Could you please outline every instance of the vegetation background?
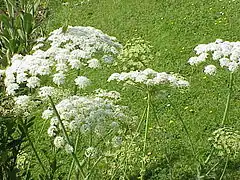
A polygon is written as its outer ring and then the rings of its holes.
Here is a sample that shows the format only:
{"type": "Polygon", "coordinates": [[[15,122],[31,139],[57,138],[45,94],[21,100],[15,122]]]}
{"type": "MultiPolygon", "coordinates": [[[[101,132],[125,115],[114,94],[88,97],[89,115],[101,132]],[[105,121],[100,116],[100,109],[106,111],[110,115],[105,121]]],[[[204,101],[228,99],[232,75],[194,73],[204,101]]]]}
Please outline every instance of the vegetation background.
{"type": "MultiPolygon", "coordinates": [[[[149,67],[157,71],[176,72],[184,76],[190,83],[190,89],[178,92],[169,90],[170,98],[172,102],[178,110],[183,118],[189,129],[199,157],[204,158],[209,154],[211,146],[208,140],[212,132],[220,126],[225,106],[228,90],[229,77],[227,71],[221,70],[213,77],[207,76],[202,73],[203,65],[196,68],[189,66],[187,60],[194,55],[193,48],[199,44],[212,42],[219,38],[228,41],[236,41],[240,40],[240,36],[239,32],[240,24],[239,12],[240,6],[240,1],[236,0],[215,0],[211,1],[205,0],[97,0],[68,0],[62,1],[54,0],[50,0],[48,5],[49,15],[45,22],[46,31],[49,32],[66,24],[73,26],[92,26],[103,31],[105,33],[116,37],[123,44],[134,37],[141,37],[145,40],[149,41],[153,48],[154,60],[149,67]]],[[[156,157],[155,163],[147,170],[147,179],[180,179],[184,180],[193,178],[193,173],[191,168],[194,163],[188,141],[181,124],[178,120],[174,110],[167,100],[163,98],[160,94],[156,93],[154,100],[159,121],[152,119],[150,126],[150,143],[148,148],[149,156],[156,157]]],[[[236,73],[234,80],[233,94],[230,106],[230,114],[225,124],[240,131],[239,110],[240,106],[239,73],[236,73]]],[[[106,84],[107,77],[117,69],[109,69],[104,70],[84,72],[84,74],[95,80],[92,89],[99,88],[114,90],[122,90],[118,84],[106,84]]],[[[136,90],[125,88],[122,95],[123,99],[121,103],[130,106],[135,112],[139,114],[143,111],[145,95],[136,90]]],[[[238,180],[240,176],[240,159],[230,161],[224,178],[229,179],[238,180]]],[[[48,150],[48,145],[44,143],[47,138],[47,133],[39,134],[32,132],[38,141],[38,145],[41,150],[48,150]]],[[[42,125],[42,120],[38,118],[38,122],[33,126],[37,131],[42,125]]],[[[222,163],[216,173],[220,174],[225,163],[222,163]]],[[[65,164],[69,163],[70,158],[61,162],[65,164]]],[[[37,174],[38,164],[34,167],[36,175],[37,174]]],[[[64,172],[65,165],[60,170],[64,172]]],[[[42,132],[46,132],[47,128],[42,132]]]]}
{"type": "MultiPolygon", "coordinates": [[[[154,49],[155,58],[151,65],[154,70],[180,73],[189,80],[191,84],[189,90],[184,92],[171,94],[171,99],[180,112],[190,130],[200,156],[205,156],[211,148],[207,140],[211,133],[218,127],[221,122],[225,106],[229,79],[228,74],[223,70],[213,77],[206,76],[202,72],[203,66],[197,68],[193,68],[188,65],[187,61],[193,54],[193,48],[199,44],[212,42],[219,38],[228,41],[238,41],[240,38],[239,30],[240,26],[240,21],[239,14],[240,2],[236,0],[215,0],[211,1],[205,0],[197,1],[199,0],[92,0],[86,1],[73,0],[69,1],[50,1],[50,8],[51,14],[47,26],[49,32],[66,23],[73,26],[92,26],[101,30],[105,33],[114,36],[124,44],[128,40],[134,37],[141,37],[150,42],[154,49]]],[[[168,105],[167,101],[156,95],[155,103],[161,120],[161,124],[168,135],[167,140],[163,140],[164,133],[160,133],[153,134],[153,140],[161,142],[161,146],[154,145],[152,151],[155,153],[166,152],[174,171],[179,171],[175,179],[185,179],[181,172],[185,174],[191,164],[188,152],[185,150],[189,147],[180,123],[177,120],[173,110],[168,105]],[[162,141],[166,141],[164,146],[162,141]]],[[[239,109],[240,105],[239,100],[239,79],[237,72],[234,85],[234,90],[233,97],[231,102],[229,118],[226,124],[239,130],[239,109]]],[[[142,96],[129,90],[123,96],[128,104],[136,111],[141,111],[138,107],[143,103],[142,96]]],[[[231,162],[228,168],[231,173],[227,175],[226,179],[237,179],[240,177],[239,162],[231,162]]],[[[163,162],[159,161],[156,169],[153,168],[154,176],[159,172],[160,179],[164,179],[161,175],[165,168],[169,168],[163,162]]],[[[108,72],[99,72],[101,76],[97,76],[98,81],[97,88],[106,79],[108,72]]],[[[156,127],[156,122],[152,122],[152,128],[156,127]]],[[[114,88],[116,89],[120,88],[116,85],[108,88],[114,88]]]]}

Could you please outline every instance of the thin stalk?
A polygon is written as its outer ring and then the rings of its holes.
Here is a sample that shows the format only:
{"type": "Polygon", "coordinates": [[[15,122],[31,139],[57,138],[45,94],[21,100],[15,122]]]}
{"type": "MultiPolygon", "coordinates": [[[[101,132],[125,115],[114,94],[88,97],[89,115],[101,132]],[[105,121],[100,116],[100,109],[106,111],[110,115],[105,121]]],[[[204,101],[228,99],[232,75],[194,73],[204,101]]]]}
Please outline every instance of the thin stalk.
{"type": "Polygon", "coordinates": [[[88,180],[91,176],[93,172],[93,171],[96,166],[100,161],[103,157],[104,156],[100,156],[95,162],[92,167],[88,175],[85,180],[88,180]]]}
{"type": "Polygon", "coordinates": [[[28,133],[28,131],[27,133],[24,126],[24,130],[25,132],[27,137],[30,144],[30,146],[31,146],[38,161],[45,174],[47,174],[46,170],[38,154],[38,152],[37,152],[35,147],[28,133]]]}
{"type": "Polygon", "coordinates": [[[204,160],[204,164],[207,164],[210,160],[212,156],[212,155],[214,152],[214,148],[212,146],[211,151],[209,155],[205,161],[204,160]]]}
{"type": "Polygon", "coordinates": [[[141,119],[139,123],[137,128],[136,133],[138,132],[143,121],[147,110],[147,105],[146,108],[145,108],[143,113],[141,117],[141,119]]]}
{"type": "Polygon", "coordinates": [[[137,134],[140,128],[146,114],[147,108],[149,107],[145,106],[147,107],[145,108],[140,120],[140,121],[137,128],[135,135],[132,139],[130,145],[129,143],[128,150],[137,136],[137,134]]]}
{"type": "Polygon", "coordinates": [[[152,107],[154,116],[157,123],[159,127],[161,127],[159,121],[159,119],[156,112],[156,109],[152,102],[150,102],[152,107]]]}
{"type": "Polygon", "coordinates": [[[208,175],[220,162],[217,162],[205,175],[205,176],[209,176],[208,175]]]}
{"type": "MultiPolygon", "coordinates": [[[[233,86],[233,73],[230,73],[229,82],[229,92],[227,97],[227,101],[225,107],[223,118],[221,124],[221,126],[224,126],[226,119],[227,119],[229,110],[231,97],[233,86]]],[[[212,147],[210,155],[208,156],[205,162],[205,164],[208,163],[212,156],[215,149],[212,147]]]]}
{"type": "MultiPolygon", "coordinates": [[[[147,104],[146,119],[145,128],[144,139],[143,154],[144,155],[142,163],[142,169],[145,173],[146,167],[146,154],[147,140],[149,121],[150,105],[150,93],[148,89],[147,96],[147,104]]],[[[143,177],[144,173],[141,173],[141,179],[143,179],[143,177]]]]}
{"type": "MultiPolygon", "coordinates": [[[[47,121],[46,119],[43,124],[39,133],[39,135],[41,135],[45,125],[47,121]]],[[[38,141],[41,136],[37,136],[36,142],[38,142],[38,141]]]]}
{"type": "MultiPolygon", "coordinates": [[[[48,96],[50,100],[52,106],[57,116],[57,118],[63,131],[63,133],[67,141],[67,143],[73,147],[74,147],[70,140],[70,139],[63,124],[59,114],[51,97],[52,96],[48,96]]],[[[84,180],[85,177],[84,172],[81,165],[80,164],[75,153],[76,152],[72,152],[71,154],[77,166],[80,171],[81,175],[84,180]]]]}
{"type": "MultiPolygon", "coordinates": [[[[68,180],[70,180],[72,171],[73,171],[74,164],[74,160],[73,159],[71,165],[68,176],[68,180]]],[[[78,133],[75,144],[75,147],[74,152],[76,153],[77,148],[79,140],[80,133],[78,133]]]]}
{"type": "Polygon", "coordinates": [[[220,180],[222,180],[223,177],[226,171],[226,170],[228,163],[229,158],[227,156],[227,159],[222,173],[219,179],[220,180]]]}
{"type": "Polygon", "coordinates": [[[229,92],[227,98],[227,100],[224,113],[222,122],[221,123],[222,126],[224,126],[224,124],[227,118],[228,118],[228,114],[229,110],[231,97],[233,86],[233,73],[230,73],[230,77],[229,80],[230,78],[229,83],[229,92]]]}
{"type": "Polygon", "coordinates": [[[182,124],[188,139],[189,143],[191,147],[192,153],[194,157],[197,161],[199,161],[196,156],[196,154],[194,146],[191,138],[186,125],[180,114],[173,104],[169,98],[167,98],[169,102],[173,108],[175,112],[182,124]]]}
{"type": "MultiPolygon", "coordinates": [[[[90,139],[89,143],[89,147],[92,147],[92,126],[90,129],[90,136],[89,141],[90,139]]],[[[91,168],[91,160],[89,155],[87,162],[88,160],[87,164],[87,168],[88,170],[90,166],[91,168]]]]}

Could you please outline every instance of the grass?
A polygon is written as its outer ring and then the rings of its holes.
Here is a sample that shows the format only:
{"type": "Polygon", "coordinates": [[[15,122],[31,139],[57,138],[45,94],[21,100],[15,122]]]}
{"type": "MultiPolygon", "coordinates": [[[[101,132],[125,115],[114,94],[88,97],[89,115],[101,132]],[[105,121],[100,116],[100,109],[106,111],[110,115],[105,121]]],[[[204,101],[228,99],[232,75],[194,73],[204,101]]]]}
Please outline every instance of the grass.
{"type": "MultiPolygon", "coordinates": [[[[63,25],[67,20],[69,25],[76,26],[92,26],[101,30],[105,33],[116,37],[123,44],[129,39],[140,36],[144,39],[149,41],[154,48],[155,59],[150,68],[152,68],[158,71],[176,72],[180,73],[190,81],[191,85],[188,91],[177,92],[173,90],[170,91],[170,99],[179,111],[189,129],[198,154],[202,158],[206,158],[210,150],[210,146],[207,140],[213,131],[219,127],[221,123],[227,97],[229,77],[225,71],[220,70],[215,77],[205,76],[202,72],[202,67],[193,68],[188,65],[187,61],[193,54],[193,48],[200,43],[208,43],[214,41],[218,38],[230,41],[236,41],[240,39],[239,29],[240,25],[240,20],[238,14],[240,6],[240,2],[235,0],[216,0],[212,1],[204,0],[200,1],[194,0],[90,0],[90,2],[81,4],[79,0],[71,0],[68,5],[62,5],[62,1],[50,1],[50,16],[47,22],[47,31],[49,32],[63,25]]],[[[153,142],[148,149],[152,157],[156,157],[155,164],[149,167],[147,173],[147,179],[193,179],[190,167],[194,166],[194,161],[191,156],[190,147],[181,124],[168,101],[160,96],[159,92],[156,92],[154,99],[160,127],[158,127],[155,119],[151,119],[150,126],[150,142],[153,142]]],[[[234,92],[230,107],[229,119],[227,119],[226,124],[239,129],[239,80],[237,72],[234,81],[234,92]]],[[[145,95],[138,92],[134,92],[130,89],[126,89],[122,95],[123,99],[122,103],[130,106],[136,113],[140,114],[143,109],[137,107],[143,107],[144,103],[143,99],[145,95]]],[[[114,69],[109,69],[106,71],[98,71],[97,76],[95,72],[85,72],[97,80],[93,87],[121,90],[121,87],[116,84],[102,85],[114,69]]],[[[229,163],[226,174],[225,179],[239,179],[240,173],[238,163],[233,161],[229,163]]],[[[224,168],[224,162],[220,165],[224,168]]],[[[215,172],[220,174],[220,171],[215,172]]]]}

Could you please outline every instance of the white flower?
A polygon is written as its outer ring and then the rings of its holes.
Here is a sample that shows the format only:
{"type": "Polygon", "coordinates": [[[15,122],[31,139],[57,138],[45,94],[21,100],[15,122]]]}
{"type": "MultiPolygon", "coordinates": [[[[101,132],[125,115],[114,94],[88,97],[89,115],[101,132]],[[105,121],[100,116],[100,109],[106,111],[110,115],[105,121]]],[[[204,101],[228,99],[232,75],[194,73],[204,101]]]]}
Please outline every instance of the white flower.
{"type": "Polygon", "coordinates": [[[185,87],[189,85],[188,81],[182,80],[182,77],[178,77],[174,75],[170,74],[168,74],[165,72],[157,72],[153,70],[148,68],[143,71],[133,71],[126,73],[128,72],[123,72],[119,74],[117,73],[112,74],[108,79],[108,81],[116,80],[117,81],[125,81],[129,82],[130,79],[134,85],[134,83],[137,83],[144,84],[150,86],[158,85],[163,84],[171,84],[180,87],[185,87]]]}
{"type": "Polygon", "coordinates": [[[229,71],[233,72],[237,70],[238,68],[238,63],[234,61],[233,61],[229,63],[228,67],[229,71]]]}
{"type": "Polygon", "coordinates": [[[78,76],[75,80],[75,84],[81,89],[83,89],[90,85],[91,83],[91,82],[87,77],[83,76],[78,76]]]}
{"type": "Polygon", "coordinates": [[[228,67],[230,62],[231,61],[227,58],[222,58],[218,61],[220,62],[220,66],[223,67],[228,67]]]}
{"type": "Polygon", "coordinates": [[[54,74],[53,77],[53,82],[59,86],[59,85],[64,84],[65,80],[65,77],[63,73],[61,72],[54,74]]]}
{"type": "Polygon", "coordinates": [[[199,57],[191,57],[188,61],[189,64],[191,65],[195,65],[199,63],[198,58],[199,57]]]}
{"type": "Polygon", "coordinates": [[[54,93],[54,87],[46,86],[42,87],[41,87],[39,92],[39,96],[44,97],[52,96],[54,93]]]}
{"type": "Polygon", "coordinates": [[[42,117],[42,118],[46,120],[50,119],[53,115],[53,110],[48,109],[44,111],[43,110],[42,117]]]}
{"type": "Polygon", "coordinates": [[[23,82],[27,81],[27,74],[23,72],[24,73],[18,73],[16,77],[16,82],[19,84],[23,82]]]}
{"type": "Polygon", "coordinates": [[[73,153],[73,149],[74,150],[72,146],[68,144],[66,144],[65,147],[65,151],[69,154],[73,153]]]}
{"type": "Polygon", "coordinates": [[[37,45],[33,46],[32,50],[34,51],[44,46],[44,44],[42,43],[38,43],[40,44],[35,44],[37,45]]]}
{"type": "Polygon", "coordinates": [[[107,81],[109,82],[114,80],[118,80],[120,75],[119,73],[113,73],[108,79],[107,81]]]}
{"type": "Polygon", "coordinates": [[[64,138],[60,136],[56,136],[58,137],[55,137],[54,142],[55,147],[58,148],[63,148],[65,144],[64,138]]]}
{"type": "Polygon", "coordinates": [[[40,79],[38,77],[32,76],[34,77],[31,77],[27,79],[27,83],[26,86],[30,88],[34,88],[40,86],[40,79]]]}
{"type": "Polygon", "coordinates": [[[30,96],[24,95],[20,96],[14,98],[15,102],[16,105],[20,107],[28,107],[30,100],[30,96]]]}
{"type": "Polygon", "coordinates": [[[216,74],[216,66],[212,65],[209,65],[204,68],[204,72],[205,74],[214,75],[216,74]]]}
{"type": "Polygon", "coordinates": [[[20,86],[16,83],[12,83],[8,84],[8,85],[6,89],[7,94],[10,95],[14,95],[15,93],[15,89],[16,91],[19,87],[20,86]]]}
{"type": "MultiPolygon", "coordinates": [[[[56,136],[57,129],[56,126],[53,125],[49,127],[47,132],[50,137],[52,137],[56,136]]],[[[59,140],[55,140],[57,141],[55,142],[59,145],[58,143],[60,142],[57,142],[59,140]]],[[[57,147],[56,144],[55,146],[57,147]]],[[[54,142],[54,144],[55,144],[55,143],[54,142]]]]}
{"type": "Polygon", "coordinates": [[[50,123],[51,126],[57,126],[59,123],[59,121],[57,117],[55,116],[51,118],[50,123]]]}
{"type": "Polygon", "coordinates": [[[87,60],[88,66],[89,67],[95,69],[100,67],[100,63],[98,59],[92,59],[88,61],[87,60]]]}
{"type": "Polygon", "coordinates": [[[135,79],[135,83],[136,82],[142,83],[147,81],[147,76],[143,74],[139,74],[135,79]]]}
{"type": "MultiPolygon", "coordinates": [[[[220,66],[222,67],[226,67],[229,71],[233,72],[237,70],[240,62],[240,42],[234,42],[224,41],[220,39],[215,40],[217,41],[207,44],[201,44],[199,45],[195,48],[196,52],[199,56],[197,57],[191,57],[188,61],[190,65],[194,65],[206,60],[207,56],[207,53],[212,54],[212,59],[216,61],[219,61],[220,66]]],[[[216,69],[211,66],[207,67],[209,66],[205,67],[204,73],[213,75],[214,74],[215,74],[216,69]]]]}
{"type": "Polygon", "coordinates": [[[198,62],[201,63],[199,62],[204,62],[206,59],[208,55],[207,53],[203,53],[199,55],[198,58],[198,62]]]}
{"type": "Polygon", "coordinates": [[[71,69],[80,69],[81,65],[81,62],[77,59],[69,59],[68,61],[71,66],[71,69]]]}
{"type": "Polygon", "coordinates": [[[67,70],[67,65],[64,63],[60,63],[56,64],[56,71],[61,72],[66,72],[67,70]]]}
{"type": "Polygon", "coordinates": [[[69,123],[69,127],[71,131],[75,131],[78,127],[78,125],[76,121],[74,120],[69,123]]]}
{"type": "Polygon", "coordinates": [[[182,79],[178,80],[175,84],[176,86],[180,88],[183,87],[188,87],[189,86],[189,82],[185,80],[180,80],[182,79]]]}

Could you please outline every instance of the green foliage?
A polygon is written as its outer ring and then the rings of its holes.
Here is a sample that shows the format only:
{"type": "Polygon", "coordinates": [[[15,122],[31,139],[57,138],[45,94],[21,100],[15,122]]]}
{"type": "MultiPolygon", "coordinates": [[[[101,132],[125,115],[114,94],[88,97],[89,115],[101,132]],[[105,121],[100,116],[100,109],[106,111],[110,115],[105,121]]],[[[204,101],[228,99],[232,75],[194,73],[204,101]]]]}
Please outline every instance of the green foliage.
{"type": "Polygon", "coordinates": [[[0,23],[1,21],[0,28],[0,65],[5,67],[9,64],[11,64],[10,59],[12,55],[16,53],[25,54],[30,51],[34,43],[34,41],[42,30],[40,26],[42,19],[45,14],[40,14],[39,7],[40,9],[40,0],[33,0],[29,1],[23,0],[18,1],[14,0],[4,0],[5,7],[0,15],[0,23]]]}
{"type": "Polygon", "coordinates": [[[19,167],[17,166],[18,162],[18,155],[19,155],[25,150],[27,146],[26,139],[27,133],[31,130],[29,130],[33,124],[33,119],[35,118],[30,118],[23,120],[12,113],[13,106],[11,104],[11,99],[7,98],[2,98],[1,96],[0,117],[0,148],[1,146],[0,153],[0,179],[6,180],[9,179],[20,179],[22,175],[26,175],[27,173],[26,169],[22,170],[22,174],[19,174],[19,167]]]}

